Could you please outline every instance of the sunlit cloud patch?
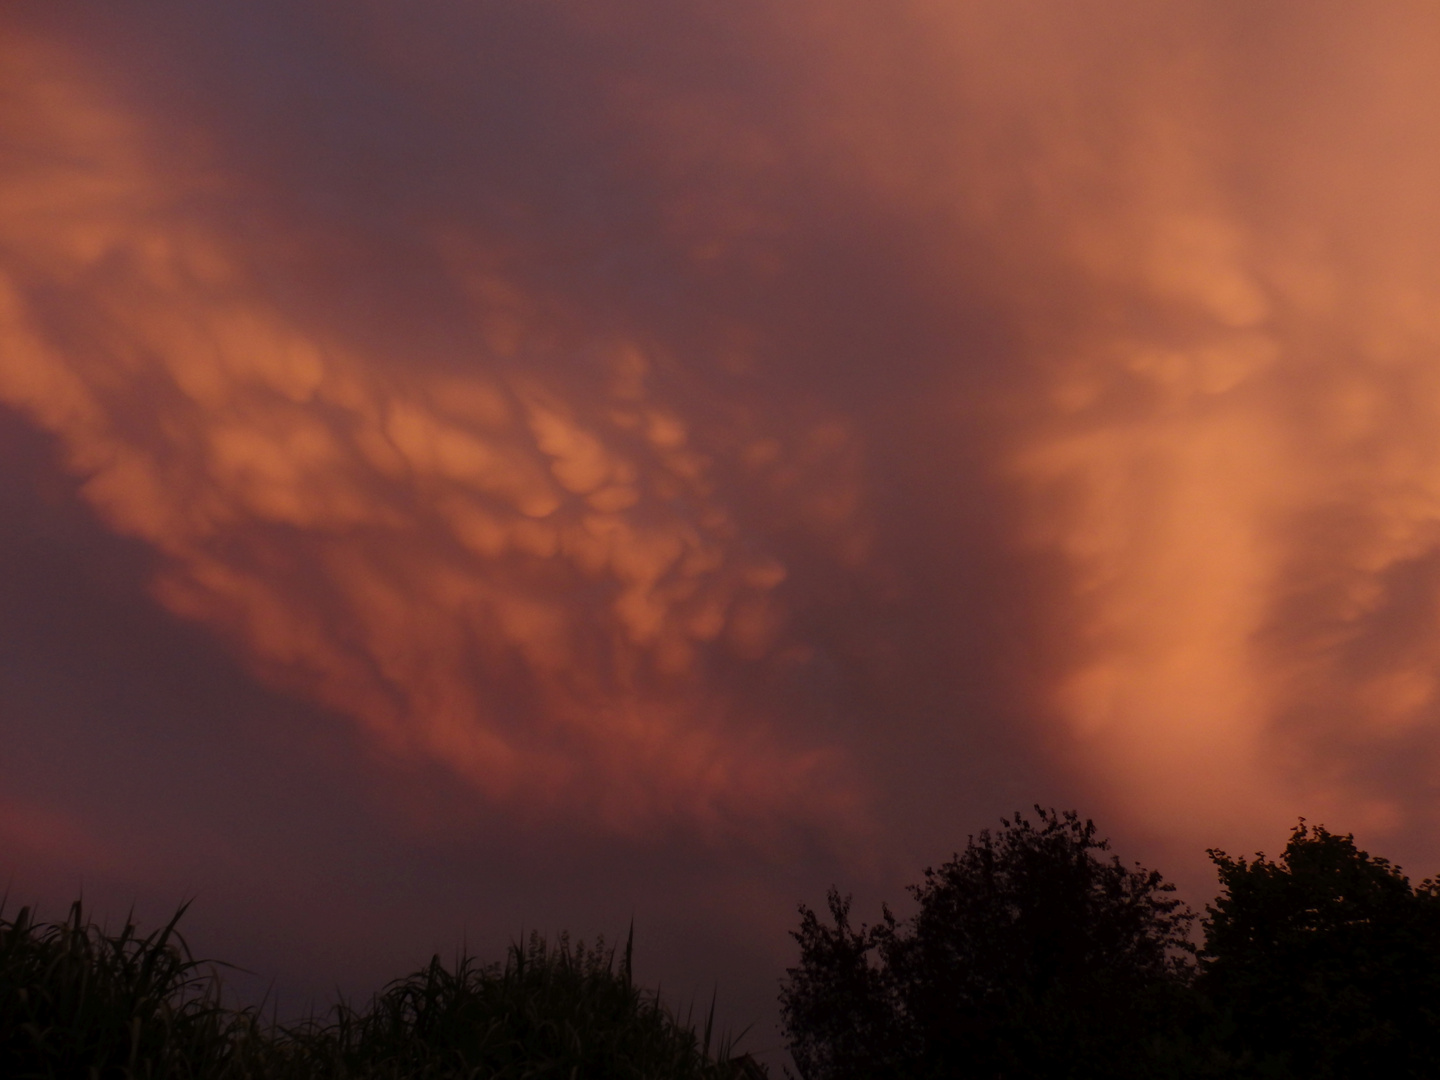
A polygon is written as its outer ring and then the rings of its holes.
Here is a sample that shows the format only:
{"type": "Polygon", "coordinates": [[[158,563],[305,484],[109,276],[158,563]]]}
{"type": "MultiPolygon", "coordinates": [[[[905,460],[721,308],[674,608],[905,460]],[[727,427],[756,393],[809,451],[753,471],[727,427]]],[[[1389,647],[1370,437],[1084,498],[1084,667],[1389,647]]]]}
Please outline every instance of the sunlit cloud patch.
{"type": "Polygon", "coordinates": [[[625,339],[588,340],[578,363],[525,320],[525,295],[485,268],[446,252],[461,288],[473,291],[480,330],[473,355],[447,367],[364,353],[295,322],[261,296],[243,262],[186,202],[216,180],[199,160],[145,154],[158,138],[69,75],[59,56],[25,53],[6,127],[33,140],[30,154],[2,177],[8,272],[0,288],[0,399],[59,437],[85,498],[114,529],[149,542],[165,557],[153,593],[171,611],[228,638],[264,678],[360,722],[387,752],[441,760],[487,797],[540,809],[583,809],[607,828],[634,828],[660,816],[723,830],[782,812],[802,820],[850,812],[854,799],[835,751],[789,738],[763,709],[724,689],[723,672],[802,664],[809,653],[788,630],[787,566],[739,521],[726,489],[736,474],[835,534],[852,560],[862,539],[847,430],[836,418],[771,431],[741,408],[700,434],[655,388],[668,361],[625,339]],[[583,390],[562,379],[566,363],[592,371],[583,390]]]}

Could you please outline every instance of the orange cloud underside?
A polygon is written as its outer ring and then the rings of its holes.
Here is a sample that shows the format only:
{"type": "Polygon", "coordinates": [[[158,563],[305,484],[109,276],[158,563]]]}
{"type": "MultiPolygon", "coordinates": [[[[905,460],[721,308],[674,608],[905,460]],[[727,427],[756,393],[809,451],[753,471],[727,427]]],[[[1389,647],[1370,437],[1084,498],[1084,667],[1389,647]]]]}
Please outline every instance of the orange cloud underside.
{"type": "MultiPolygon", "coordinates": [[[[759,664],[785,647],[784,564],[742,540],[713,478],[711,455],[692,441],[686,422],[651,391],[646,353],[625,340],[604,344],[609,390],[587,399],[542,373],[525,373],[498,353],[473,357],[473,373],[435,372],[401,358],[364,356],[297,326],[259,296],[220,238],[180,208],[195,187],[214,182],[201,162],[147,159],[153,140],[140,121],[104,104],[56,54],[10,42],[7,134],[30,134],[33,153],[0,179],[10,273],[0,280],[0,399],[59,436],[90,504],[118,531],[149,541],[166,559],[154,593],[169,610],[229,637],[266,678],[358,720],[391,751],[436,756],[493,798],[549,806],[585,806],[614,828],[674,815],[708,825],[781,813],[804,818],[848,812],[852,798],[825,746],[789,746],[764,716],[746,715],[701,676],[715,654],[759,664]],[[43,286],[80,298],[84,323],[57,329],[31,297],[43,286]]],[[[778,438],[740,431],[741,449],[763,460],[778,438]]],[[[512,315],[495,335],[525,341],[512,315]]],[[[774,480],[775,468],[755,467],[754,482],[774,480]]]]}
{"type": "MultiPolygon", "coordinates": [[[[1014,332],[984,399],[942,362],[915,389],[914,407],[953,394],[956,414],[978,417],[979,457],[1020,509],[1002,524],[1011,548],[1049,568],[1040,604],[1053,648],[1028,673],[1062,753],[1133,813],[1240,822],[1311,808],[1384,829],[1431,815],[1426,784],[1393,787],[1383,775],[1433,776],[1440,657],[1440,215],[1431,204],[1440,176],[1435,49],[1402,18],[1318,17],[1279,65],[1228,44],[1241,26],[1263,43],[1286,34],[1235,5],[1118,8],[1105,34],[1051,5],[915,5],[891,8],[879,24],[858,4],[796,4],[752,36],[756,63],[792,63],[787,42],[809,42],[799,93],[753,123],[702,99],[644,113],[656,172],[676,186],[665,226],[695,265],[735,257],[769,275],[790,264],[774,204],[750,205],[751,184],[815,178],[908,224],[928,247],[894,276],[988,306],[1014,332]]],[[[878,565],[876,499],[861,407],[816,387],[802,419],[745,401],[698,409],[660,332],[587,328],[559,295],[539,295],[459,220],[432,252],[472,304],[475,354],[459,365],[390,354],[298,315],[259,286],[248,254],[194,207],[208,198],[246,202],[193,135],[175,152],[174,123],[121,107],[62,52],[18,36],[5,44],[3,138],[18,149],[0,169],[0,399],[57,436],[100,517],[164,556],[154,595],[170,610],[227,638],[267,680],[355,719],[388,750],[441,759],[491,798],[555,811],[585,808],[616,829],[676,816],[699,823],[839,819],[856,828],[865,813],[864,764],[740,685],[813,655],[796,566],[754,521],[784,506],[817,560],[857,575],[878,565]]],[[[926,499],[945,501],[961,463],[937,460],[926,499]]],[[[886,567],[923,591],[926,567],[886,567]]]]}

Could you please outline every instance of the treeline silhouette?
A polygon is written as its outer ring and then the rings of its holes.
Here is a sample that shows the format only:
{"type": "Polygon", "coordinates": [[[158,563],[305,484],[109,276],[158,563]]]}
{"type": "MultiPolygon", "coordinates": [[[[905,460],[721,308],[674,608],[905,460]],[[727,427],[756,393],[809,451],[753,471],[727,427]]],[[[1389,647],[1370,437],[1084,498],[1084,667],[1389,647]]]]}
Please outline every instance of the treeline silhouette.
{"type": "Polygon", "coordinates": [[[825,916],[801,905],[799,966],[788,970],[781,994],[782,1022],[802,1080],[965,1080],[1225,1077],[1309,1080],[1440,1077],[1440,886],[1432,879],[1413,887],[1398,867],[1357,848],[1353,838],[1299,822],[1278,860],[1234,858],[1213,848],[1209,853],[1219,873],[1220,893],[1200,923],[1204,944],[1194,941],[1196,915],[1173,897],[1174,888],[1157,872],[1123,865],[1089,820],[1038,808],[1035,823],[1018,813],[995,833],[986,831],[910,890],[918,910],[902,921],[884,907],[875,925],[854,925],[850,899],[831,889],[825,916]]]}
{"type": "MultiPolygon", "coordinates": [[[[1041,1080],[1235,1078],[1262,1080],[1440,1077],[1440,887],[1432,879],[1413,887],[1397,866],[1358,849],[1353,838],[1299,822],[1279,858],[1246,860],[1211,850],[1221,889],[1202,919],[1185,907],[1159,872],[1121,863],[1088,819],[1038,808],[1034,822],[1017,813],[912,886],[915,914],[901,920],[885,907],[873,926],[853,922],[851,900],[832,888],[824,913],[800,906],[799,961],[781,982],[781,1021],[800,1080],[1041,1080]]],[[[75,903],[62,923],[42,923],[25,907],[9,918],[0,906],[0,1077],[111,1080],[540,1080],[760,1080],[769,1071],[715,1032],[712,1019],[679,1015],[633,981],[630,940],[622,950],[538,938],[513,945],[503,962],[485,965],[464,954],[391,982],[361,1007],[340,1000],[326,1012],[288,1025],[223,1000],[216,966],[195,959],[176,928],[184,907],[166,926],[143,937],[130,919],[116,934],[95,926],[75,903]]]]}

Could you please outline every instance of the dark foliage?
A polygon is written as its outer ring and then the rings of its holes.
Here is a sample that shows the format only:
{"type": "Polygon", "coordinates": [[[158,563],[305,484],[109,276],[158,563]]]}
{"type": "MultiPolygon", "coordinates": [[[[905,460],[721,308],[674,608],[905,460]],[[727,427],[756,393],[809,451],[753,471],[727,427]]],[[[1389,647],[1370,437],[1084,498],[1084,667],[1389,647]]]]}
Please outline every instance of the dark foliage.
{"type": "Polygon", "coordinates": [[[886,908],[878,926],[854,928],[849,920],[849,901],[831,890],[828,924],[803,905],[797,938],[802,956],[781,993],[782,1016],[795,1063],[805,1080],[899,1077],[1114,1077],[1176,1075],[1190,1001],[1193,947],[1186,934],[1193,915],[1169,894],[1174,890],[1157,872],[1125,867],[1096,836],[1094,823],[1038,808],[1038,827],[1017,813],[996,835],[986,831],[912,890],[919,911],[903,923],[886,908]]]}
{"type": "Polygon", "coordinates": [[[78,901],[61,924],[36,923],[31,909],[23,907],[12,921],[0,916],[0,1075],[17,1079],[33,1077],[187,1077],[237,1075],[254,1029],[253,1013],[221,1009],[213,972],[194,959],[176,929],[183,906],[165,927],[142,937],[129,919],[118,934],[108,934],[85,919],[78,901]]]}
{"type": "Polygon", "coordinates": [[[898,1003],[894,976],[876,962],[877,933],[863,926],[856,928],[849,922],[850,900],[832,889],[827,897],[832,926],[821,921],[814,911],[801,904],[801,928],[792,934],[801,944],[801,966],[787,969],[788,981],[781,993],[782,1020],[791,1055],[804,1080],[858,1080],[863,1077],[881,1078],[900,1075],[918,1051],[898,1003]]]}
{"type": "Polygon", "coordinates": [[[164,928],[142,937],[131,920],[115,935],[85,920],[78,902],[62,924],[39,923],[28,908],[9,921],[0,910],[0,1076],[7,1080],[531,1080],[688,1080],[764,1080],[765,1070],[746,1055],[734,1056],[730,1040],[715,1038],[711,1020],[698,1032],[632,981],[628,944],[618,968],[613,950],[540,939],[513,946],[504,964],[481,965],[462,955],[451,968],[434,959],[427,967],[386,987],[362,1010],[340,1003],[324,1016],[292,1027],[262,1023],[256,1010],[225,1007],[215,969],[194,959],[175,929],[184,908],[164,928]]]}
{"type": "Polygon", "coordinates": [[[1300,821],[1279,861],[1234,859],[1217,849],[1209,852],[1219,871],[1222,892],[1209,911],[1201,986],[1225,1018],[1220,1038],[1240,1074],[1325,1080],[1337,1077],[1440,1077],[1440,894],[1432,880],[1414,889],[1398,867],[1358,849],[1351,835],[1339,836],[1300,821]]]}
{"type": "Polygon", "coordinates": [[[564,935],[555,947],[534,934],[527,945],[513,944],[503,965],[480,965],[464,955],[448,968],[436,956],[425,969],[390,984],[362,1011],[340,1004],[326,1020],[292,1030],[281,1044],[285,1068],[274,1075],[322,1080],[461,1080],[572,1080],[762,1080],[767,1073],[747,1056],[732,1056],[730,1042],[713,1040],[713,1009],[701,1035],[688,1023],[679,1023],[655,995],[632,983],[629,944],[617,969],[614,951],[571,944],[564,935]]]}

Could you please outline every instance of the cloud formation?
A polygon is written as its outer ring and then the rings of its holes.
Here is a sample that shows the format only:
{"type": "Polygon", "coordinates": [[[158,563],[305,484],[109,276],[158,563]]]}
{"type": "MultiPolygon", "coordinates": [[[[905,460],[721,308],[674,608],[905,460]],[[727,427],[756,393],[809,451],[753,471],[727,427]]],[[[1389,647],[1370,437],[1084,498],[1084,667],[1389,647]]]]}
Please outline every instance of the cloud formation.
{"type": "Polygon", "coordinates": [[[58,17],[11,29],[5,44],[0,400],[58,439],[86,502],[113,528],[162,556],[153,594],[168,611],[227,640],[266,684],[355,720],[384,754],[439,760],[496,805],[626,833],[671,827],[760,836],[794,827],[868,836],[985,800],[1015,742],[1134,822],[1173,821],[1187,840],[1242,835],[1305,811],[1348,826],[1415,835],[1434,817],[1440,544],[1433,189],[1440,178],[1428,12],[1230,5],[765,3],[748,9],[553,2],[505,12],[482,4],[260,6],[244,17],[209,10],[81,30],[58,17]]]}
{"type": "Polygon", "coordinates": [[[561,341],[537,300],[456,241],[441,252],[478,325],[464,367],[440,372],[402,356],[366,354],[299,323],[259,294],[242,258],[186,204],[205,197],[235,198],[204,155],[156,149],[163,137],[102,99],[58,53],[26,40],[10,43],[7,132],[37,144],[3,178],[7,253],[0,397],[61,439],[86,499],[115,530],[148,541],[166,557],[154,594],[171,611],[232,639],[263,677],[362,722],[390,751],[438,756],[491,797],[534,806],[583,808],[614,828],[675,815],[703,826],[728,817],[847,815],[852,799],[826,746],[789,741],[762,707],[716,687],[726,665],[786,671],[814,653],[786,631],[785,566],[738,517],[725,488],[741,481],[786,501],[800,526],[837,537],[835,557],[854,563],[864,548],[850,434],[839,418],[793,418],[783,427],[738,407],[702,428],[657,393],[668,359],[612,334],[561,341]],[[585,351],[569,384],[556,375],[576,348],[585,351]]]}

